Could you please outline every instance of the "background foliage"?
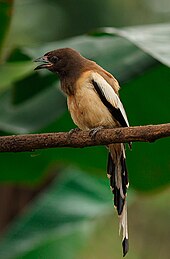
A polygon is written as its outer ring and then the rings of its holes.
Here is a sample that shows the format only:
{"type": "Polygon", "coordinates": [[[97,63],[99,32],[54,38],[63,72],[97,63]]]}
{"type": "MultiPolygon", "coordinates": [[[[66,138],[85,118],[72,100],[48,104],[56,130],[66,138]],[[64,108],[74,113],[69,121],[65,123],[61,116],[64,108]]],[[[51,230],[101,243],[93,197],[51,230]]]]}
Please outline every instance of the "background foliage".
{"type": "MultiPolygon", "coordinates": [[[[41,0],[7,1],[0,1],[0,19],[1,23],[0,34],[0,129],[1,135],[40,132],[67,131],[74,127],[66,108],[66,100],[58,88],[59,84],[58,79],[47,71],[35,72],[32,60],[50,50],[62,47],[73,47],[87,57],[94,60],[113,74],[119,81],[122,87],[120,94],[128,115],[131,125],[138,125],[162,123],[169,122],[170,56],[169,38],[170,28],[169,20],[170,6],[169,1],[165,1],[161,4],[157,1],[115,1],[107,0],[104,5],[102,1],[69,1],[41,0]],[[154,24],[143,26],[148,23],[154,24]],[[124,28],[115,29],[120,26],[124,28]]],[[[0,245],[0,254],[2,258],[45,258],[97,258],[121,258],[120,243],[117,232],[116,215],[112,217],[113,211],[111,197],[105,177],[107,153],[104,147],[96,147],[79,150],[65,149],[43,150],[29,153],[13,154],[0,154],[0,183],[16,184],[22,186],[38,186],[50,174],[57,171],[59,176],[53,182],[26,210],[24,214],[9,228],[0,245]],[[93,225],[96,230],[92,233],[93,225]]],[[[167,196],[169,192],[167,188],[170,182],[169,173],[170,168],[169,139],[165,139],[152,144],[142,143],[134,143],[132,152],[127,151],[127,160],[130,180],[129,199],[129,214],[131,249],[127,258],[168,258],[168,243],[169,239],[166,227],[169,217],[167,196]]],[[[7,199],[5,195],[2,201],[2,209],[7,199]]]]}

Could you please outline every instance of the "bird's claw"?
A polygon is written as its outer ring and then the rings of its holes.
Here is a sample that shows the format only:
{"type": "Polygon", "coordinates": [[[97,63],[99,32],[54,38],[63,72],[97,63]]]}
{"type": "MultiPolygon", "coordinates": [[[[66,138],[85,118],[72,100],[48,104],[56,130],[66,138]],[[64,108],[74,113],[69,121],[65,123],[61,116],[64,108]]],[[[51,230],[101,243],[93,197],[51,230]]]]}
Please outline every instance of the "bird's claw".
{"type": "Polygon", "coordinates": [[[73,134],[79,132],[81,130],[78,128],[73,128],[75,129],[71,129],[68,133],[67,140],[69,141],[73,134]]]}
{"type": "Polygon", "coordinates": [[[69,132],[69,136],[70,136],[74,133],[76,133],[80,131],[80,129],[78,128],[74,128],[73,130],[72,128],[69,132]]]}
{"type": "Polygon", "coordinates": [[[99,127],[94,128],[90,130],[89,135],[91,137],[94,139],[96,135],[99,131],[103,129],[103,126],[99,126],[99,127]]]}

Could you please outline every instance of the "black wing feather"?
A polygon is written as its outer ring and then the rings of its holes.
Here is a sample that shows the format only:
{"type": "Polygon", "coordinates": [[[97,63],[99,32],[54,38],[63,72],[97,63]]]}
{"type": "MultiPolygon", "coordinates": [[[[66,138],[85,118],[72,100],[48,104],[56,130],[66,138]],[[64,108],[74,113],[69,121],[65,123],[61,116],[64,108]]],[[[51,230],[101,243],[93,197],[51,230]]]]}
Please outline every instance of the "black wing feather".
{"type": "Polygon", "coordinates": [[[123,128],[124,127],[128,127],[128,126],[119,108],[114,107],[106,98],[103,92],[96,81],[92,80],[93,85],[96,91],[104,105],[107,107],[113,118],[117,120],[123,128]]]}

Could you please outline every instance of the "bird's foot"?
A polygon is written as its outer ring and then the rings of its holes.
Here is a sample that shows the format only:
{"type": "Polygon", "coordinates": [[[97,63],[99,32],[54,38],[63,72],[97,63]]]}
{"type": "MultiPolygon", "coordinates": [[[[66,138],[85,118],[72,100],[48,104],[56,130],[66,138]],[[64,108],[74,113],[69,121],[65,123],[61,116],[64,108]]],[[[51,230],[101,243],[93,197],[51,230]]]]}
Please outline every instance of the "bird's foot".
{"type": "Polygon", "coordinates": [[[69,136],[70,136],[74,133],[76,133],[80,131],[80,129],[78,128],[74,128],[73,130],[72,128],[69,132],[69,136]]]}
{"type": "Polygon", "coordinates": [[[95,139],[95,137],[98,132],[104,128],[103,126],[98,126],[98,127],[91,129],[89,133],[90,137],[93,137],[91,138],[95,139]]]}
{"type": "Polygon", "coordinates": [[[73,128],[75,129],[71,129],[68,133],[67,140],[69,141],[73,134],[79,132],[81,130],[78,128],[73,128]]]}

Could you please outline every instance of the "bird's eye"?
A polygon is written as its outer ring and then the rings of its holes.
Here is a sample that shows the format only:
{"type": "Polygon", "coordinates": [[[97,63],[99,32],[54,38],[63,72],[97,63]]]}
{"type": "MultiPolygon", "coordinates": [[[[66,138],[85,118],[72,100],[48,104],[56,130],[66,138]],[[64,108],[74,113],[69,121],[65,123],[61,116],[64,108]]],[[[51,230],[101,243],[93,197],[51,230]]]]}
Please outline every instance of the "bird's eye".
{"type": "Polygon", "coordinates": [[[60,59],[56,56],[51,56],[53,57],[50,57],[49,61],[50,59],[50,62],[55,63],[60,59]]]}

